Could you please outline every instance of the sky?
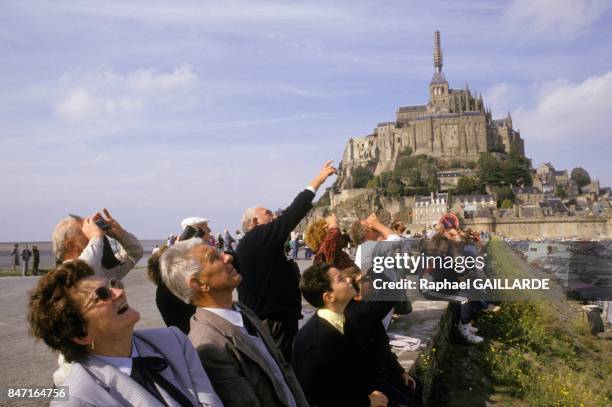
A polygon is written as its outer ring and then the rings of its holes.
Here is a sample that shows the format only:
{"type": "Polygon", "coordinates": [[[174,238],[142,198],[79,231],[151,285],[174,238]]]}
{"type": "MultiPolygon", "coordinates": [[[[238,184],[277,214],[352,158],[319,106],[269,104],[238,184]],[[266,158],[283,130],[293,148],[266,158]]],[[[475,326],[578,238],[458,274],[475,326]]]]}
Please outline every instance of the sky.
{"type": "Polygon", "coordinates": [[[286,207],[300,190],[309,183],[327,159],[340,160],[348,138],[369,135],[379,122],[392,121],[399,106],[426,103],[433,68],[432,53],[433,31],[441,30],[445,75],[452,88],[463,88],[467,82],[473,92],[481,93],[494,118],[503,118],[510,110],[515,129],[519,129],[535,166],[550,161],[559,170],[582,166],[604,186],[611,185],[612,121],[612,3],[604,0],[424,1],[156,1],[52,1],[0,1],[0,192],[0,241],[49,240],[54,225],[69,213],[87,215],[106,207],[126,229],[145,240],[180,233],[180,221],[187,216],[209,217],[214,232],[238,228],[243,210],[256,204],[274,209],[286,207]]]}

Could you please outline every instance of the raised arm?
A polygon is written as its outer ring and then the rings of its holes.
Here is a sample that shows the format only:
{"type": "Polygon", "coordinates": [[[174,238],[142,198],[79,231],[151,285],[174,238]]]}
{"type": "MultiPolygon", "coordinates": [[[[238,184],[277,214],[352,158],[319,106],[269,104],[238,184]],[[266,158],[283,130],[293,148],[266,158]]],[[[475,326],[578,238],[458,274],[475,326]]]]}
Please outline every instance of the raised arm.
{"type": "Polygon", "coordinates": [[[278,218],[268,224],[260,226],[266,229],[266,238],[271,245],[282,246],[291,233],[312,207],[312,202],[317,190],[327,179],[331,175],[337,173],[337,169],[331,165],[332,160],[328,160],[306,189],[299,193],[292,203],[283,212],[278,218]]]}

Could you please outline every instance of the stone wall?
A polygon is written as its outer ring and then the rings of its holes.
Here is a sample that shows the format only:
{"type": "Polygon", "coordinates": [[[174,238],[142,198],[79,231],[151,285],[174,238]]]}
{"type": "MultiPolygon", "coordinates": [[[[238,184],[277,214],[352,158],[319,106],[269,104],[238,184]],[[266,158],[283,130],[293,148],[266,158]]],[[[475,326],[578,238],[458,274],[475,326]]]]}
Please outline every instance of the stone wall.
{"type": "Polygon", "coordinates": [[[559,238],[577,238],[581,239],[606,238],[612,238],[612,218],[600,217],[544,217],[535,219],[497,219],[487,218],[465,219],[465,225],[477,231],[486,231],[499,233],[504,236],[520,239],[559,238]]]}
{"type": "Polygon", "coordinates": [[[331,208],[332,210],[337,206],[344,202],[355,199],[360,198],[364,200],[369,201],[373,200],[376,195],[376,190],[371,188],[359,188],[357,189],[343,190],[336,194],[330,194],[331,208]]]}
{"type": "MultiPolygon", "coordinates": [[[[548,216],[535,218],[512,218],[508,219],[492,218],[483,218],[465,219],[465,227],[478,231],[495,232],[507,237],[536,239],[543,238],[574,238],[585,239],[612,238],[612,217],[596,216],[581,217],[573,216],[567,217],[548,216]]],[[[387,213],[386,218],[392,219],[399,218],[407,222],[414,221],[409,215],[414,205],[414,197],[405,197],[399,198],[383,197],[377,198],[376,190],[368,188],[344,190],[336,194],[330,194],[331,200],[331,209],[336,212],[344,227],[356,219],[367,216],[367,213],[383,211],[387,213]]],[[[413,232],[420,231],[424,226],[411,225],[413,232]]]]}

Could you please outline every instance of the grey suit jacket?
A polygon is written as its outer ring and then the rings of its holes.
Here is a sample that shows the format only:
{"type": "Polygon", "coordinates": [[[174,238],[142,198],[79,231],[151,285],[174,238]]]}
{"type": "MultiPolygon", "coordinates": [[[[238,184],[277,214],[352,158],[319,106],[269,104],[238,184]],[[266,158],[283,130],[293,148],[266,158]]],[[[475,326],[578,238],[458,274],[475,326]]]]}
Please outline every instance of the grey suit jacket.
{"type": "MultiPolygon", "coordinates": [[[[160,373],[197,406],[223,406],[222,402],[214,391],[193,347],[185,335],[175,327],[134,331],[133,341],[140,356],[154,356],[163,357],[168,363],[168,367],[160,373]]],[[[74,364],[63,385],[69,386],[69,401],[52,401],[51,406],[163,406],[155,397],[129,376],[110,365],[95,357],[89,357],[85,362],[74,364]]],[[[165,392],[162,388],[158,387],[168,406],[179,406],[178,402],[165,392]]]]}
{"type": "MultiPolygon", "coordinates": [[[[203,308],[197,308],[195,315],[192,317],[189,338],[195,347],[217,393],[226,406],[288,406],[288,401],[282,388],[277,382],[271,369],[245,333],[225,319],[203,308]]],[[[309,406],[290,364],[286,362],[274,343],[267,329],[254,313],[245,306],[240,304],[242,314],[247,317],[256,330],[271,355],[277,363],[298,406],[309,406]]]]}

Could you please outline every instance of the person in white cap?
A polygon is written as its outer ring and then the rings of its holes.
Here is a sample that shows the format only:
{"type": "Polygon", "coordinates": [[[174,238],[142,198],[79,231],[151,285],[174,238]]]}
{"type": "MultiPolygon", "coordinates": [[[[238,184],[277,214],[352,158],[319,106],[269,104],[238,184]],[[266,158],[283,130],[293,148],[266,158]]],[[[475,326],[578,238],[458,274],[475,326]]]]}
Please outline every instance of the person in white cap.
{"type": "Polygon", "coordinates": [[[205,218],[199,217],[187,217],[181,222],[181,226],[183,230],[181,235],[178,240],[181,241],[189,239],[195,237],[201,238],[207,242],[209,241],[211,230],[208,225],[209,220],[205,218]]]}

